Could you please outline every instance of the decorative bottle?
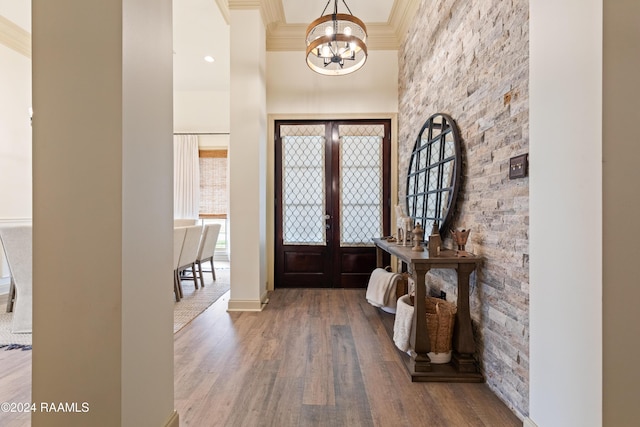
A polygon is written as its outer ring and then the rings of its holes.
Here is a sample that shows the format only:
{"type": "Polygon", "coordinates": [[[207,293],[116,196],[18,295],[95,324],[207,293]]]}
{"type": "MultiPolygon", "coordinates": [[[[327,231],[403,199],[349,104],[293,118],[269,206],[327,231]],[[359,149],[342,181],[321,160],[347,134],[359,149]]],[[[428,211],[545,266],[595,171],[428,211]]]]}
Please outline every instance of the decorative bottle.
{"type": "Polygon", "coordinates": [[[439,231],[438,222],[434,220],[432,230],[428,240],[428,249],[429,257],[436,257],[440,255],[440,253],[442,242],[441,236],[439,235],[439,231]]]}
{"type": "Polygon", "coordinates": [[[415,227],[412,231],[414,245],[411,249],[415,251],[419,252],[424,250],[421,244],[423,239],[424,231],[420,223],[417,223],[415,227]]]}

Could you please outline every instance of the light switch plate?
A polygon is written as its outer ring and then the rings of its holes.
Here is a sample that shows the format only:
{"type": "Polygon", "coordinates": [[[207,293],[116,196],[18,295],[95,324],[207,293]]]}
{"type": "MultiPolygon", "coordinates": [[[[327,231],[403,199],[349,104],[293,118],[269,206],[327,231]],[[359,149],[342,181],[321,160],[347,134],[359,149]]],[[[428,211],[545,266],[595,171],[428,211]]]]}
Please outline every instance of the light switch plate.
{"type": "Polygon", "coordinates": [[[520,178],[528,176],[528,154],[523,154],[518,156],[510,158],[509,171],[509,179],[513,179],[520,178]]]}

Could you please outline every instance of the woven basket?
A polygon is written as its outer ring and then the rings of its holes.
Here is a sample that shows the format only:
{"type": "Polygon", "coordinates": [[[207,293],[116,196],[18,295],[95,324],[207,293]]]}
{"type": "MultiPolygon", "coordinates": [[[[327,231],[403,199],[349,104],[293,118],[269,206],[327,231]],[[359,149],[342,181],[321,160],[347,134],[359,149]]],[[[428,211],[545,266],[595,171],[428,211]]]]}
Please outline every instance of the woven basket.
{"type": "Polygon", "coordinates": [[[455,304],[435,297],[426,297],[426,307],[427,327],[432,353],[447,353],[451,351],[452,347],[452,339],[456,313],[457,310],[455,304]]]}
{"type": "Polygon", "coordinates": [[[401,275],[396,282],[396,300],[409,292],[409,277],[408,273],[401,273],[401,275]]]}

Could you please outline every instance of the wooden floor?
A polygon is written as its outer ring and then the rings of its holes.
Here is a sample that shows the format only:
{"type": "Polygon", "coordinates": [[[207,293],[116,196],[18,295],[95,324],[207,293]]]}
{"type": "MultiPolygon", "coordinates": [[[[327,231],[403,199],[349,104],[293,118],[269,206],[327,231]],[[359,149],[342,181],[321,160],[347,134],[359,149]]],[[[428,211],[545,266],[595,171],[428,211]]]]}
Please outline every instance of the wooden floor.
{"type": "Polygon", "coordinates": [[[400,354],[394,346],[382,322],[383,316],[389,316],[366,303],[364,290],[298,289],[281,289],[271,294],[269,303],[262,313],[225,313],[226,303],[213,307],[177,335],[175,342],[175,399],[182,426],[382,426],[521,426],[522,422],[483,384],[411,383],[400,354]]]}
{"type": "MultiPolygon", "coordinates": [[[[521,426],[522,422],[483,384],[411,383],[405,367],[384,326],[385,314],[366,303],[363,290],[287,289],[273,292],[264,312],[226,313],[228,297],[221,299],[175,336],[175,405],[180,417],[180,426],[223,426],[227,427],[286,426],[456,426],[521,426]]],[[[0,401],[30,401],[31,351],[0,351],[0,401]]],[[[0,414],[0,426],[29,426],[28,415],[0,414]]]]}

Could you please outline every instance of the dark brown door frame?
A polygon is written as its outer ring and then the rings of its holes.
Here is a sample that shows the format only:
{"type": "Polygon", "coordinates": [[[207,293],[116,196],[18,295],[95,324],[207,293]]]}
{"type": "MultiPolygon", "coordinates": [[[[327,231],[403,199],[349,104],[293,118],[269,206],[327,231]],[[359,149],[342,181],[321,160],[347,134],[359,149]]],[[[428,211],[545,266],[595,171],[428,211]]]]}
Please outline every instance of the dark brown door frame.
{"type": "Polygon", "coordinates": [[[391,119],[358,119],[354,120],[341,119],[337,120],[276,120],[274,128],[275,132],[275,210],[274,221],[275,287],[365,287],[369,276],[376,264],[374,247],[340,247],[340,177],[339,140],[338,129],[339,125],[372,124],[384,126],[383,159],[383,233],[388,235],[390,231],[391,167],[391,119]],[[286,253],[283,245],[282,210],[282,145],[280,139],[280,125],[325,125],[325,176],[326,214],[331,218],[326,222],[329,227],[326,237],[326,246],[298,246],[289,248],[292,252],[286,253]],[[286,263],[293,270],[301,270],[300,274],[290,273],[285,274],[283,270],[286,263]],[[313,266],[318,268],[318,272],[304,271],[308,266],[311,271],[313,266]]]}
{"type": "Polygon", "coordinates": [[[365,249],[361,247],[340,247],[340,176],[339,141],[338,129],[339,125],[368,124],[384,125],[383,160],[383,169],[382,173],[383,179],[382,210],[383,234],[390,235],[391,169],[391,121],[380,119],[366,119],[364,120],[333,120],[331,128],[333,132],[331,141],[332,157],[332,171],[337,172],[333,178],[333,197],[331,211],[338,214],[332,230],[332,238],[336,243],[332,252],[333,275],[332,280],[334,287],[365,287],[372,270],[376,265],[375,251],[373,247],[365,249]]]}

